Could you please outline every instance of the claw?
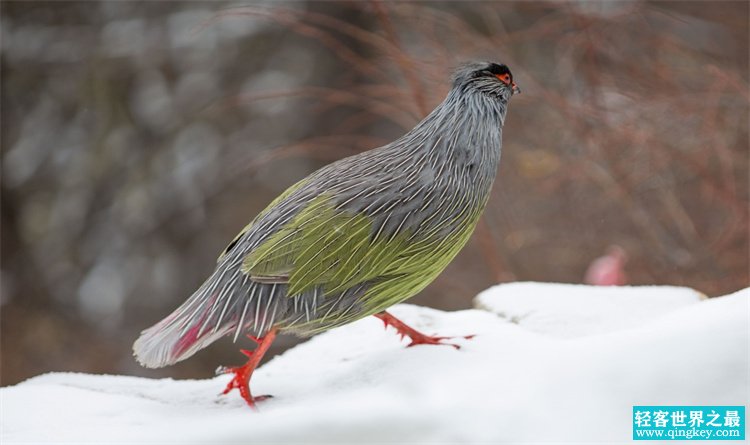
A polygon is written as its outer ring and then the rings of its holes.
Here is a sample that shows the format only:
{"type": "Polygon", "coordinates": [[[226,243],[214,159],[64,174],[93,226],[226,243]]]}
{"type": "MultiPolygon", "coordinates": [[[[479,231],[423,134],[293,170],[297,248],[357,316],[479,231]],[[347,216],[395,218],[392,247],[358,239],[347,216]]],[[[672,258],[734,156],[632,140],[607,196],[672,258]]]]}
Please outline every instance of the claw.
{"type": "Polygon", "coordinates": [[[249,358],[252,358],[253,354],[253,351],[248,350],[244,349],[241,349],[240,352],[244,355],[249,358]]]}
{"type": "Polygon", "coordinates": [[[410,347],[422,344],[435,345],[442,345],[451,346],[456,349],[460,349],[459,345],[451,343],[444,343],[441,341],[456,338],[472,339],[475,335],[471,335],[455,337],[437,336],[432,336],[426,335],[409,326],[386,311],[374,315],[376,317],[383,321],[386,327],[391,326],[395,328],[401,339],[407,336],[411,339],[411,343],[406,347],[410,347]]]}
{"type": "Polygon", "coordinates": [[[234,389],[238,389],[241,396],[252,409],[257,410],[256,403],[267,399],[272,396],[266,395],[253,397],[250,390],[249,383],[253,373],[276,336],[276,329],[272,329],[265,336],[258,338],[248,335],[246,336],[258,344],[257,348],[253,351],[242,349],[239,351],[249,358],[245,365],[234,367],[219,367],[216,373],[227,374],[234,374],[232,379],[223,391],[222,395],[228,394],[234,389]]]}
{"type": "Polygon", "coordinates": [[[259,345],[263,340],[264,337],[256,337],[250,334],[246,334],[246,337],[252,341],[259,345]]]}

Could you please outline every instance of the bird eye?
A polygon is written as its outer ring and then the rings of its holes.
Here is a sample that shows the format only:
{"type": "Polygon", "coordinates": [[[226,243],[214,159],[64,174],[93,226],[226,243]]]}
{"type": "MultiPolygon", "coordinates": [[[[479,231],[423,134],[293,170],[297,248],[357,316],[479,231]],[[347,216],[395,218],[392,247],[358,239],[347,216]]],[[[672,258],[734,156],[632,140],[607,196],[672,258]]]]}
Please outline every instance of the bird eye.
{"type": "Polygon", "coordinates": [[[507,85],[510,85],[511,81],[509,74],[505,73],[506,74],[496,74],[495,76],[501,81],[507,85]]]}

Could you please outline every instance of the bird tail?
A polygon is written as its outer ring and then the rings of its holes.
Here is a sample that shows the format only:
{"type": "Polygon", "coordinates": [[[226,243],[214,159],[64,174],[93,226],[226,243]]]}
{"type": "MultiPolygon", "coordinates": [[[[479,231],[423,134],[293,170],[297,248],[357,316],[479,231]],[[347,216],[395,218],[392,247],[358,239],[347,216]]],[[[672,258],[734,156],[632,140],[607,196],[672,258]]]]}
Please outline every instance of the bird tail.
{"type": "Polygon", "coordinates": [[[235,330],[235,338],[247,326],[246,313],[249,301],[247,297],[252,284],[240,276],[238,281],[217,271],[183,304],[163,320],[143,331],[133,346],[134,355],[139,363],[145,367],[154,368],[168,366],[188,358],[198,351],[235,330]]]}

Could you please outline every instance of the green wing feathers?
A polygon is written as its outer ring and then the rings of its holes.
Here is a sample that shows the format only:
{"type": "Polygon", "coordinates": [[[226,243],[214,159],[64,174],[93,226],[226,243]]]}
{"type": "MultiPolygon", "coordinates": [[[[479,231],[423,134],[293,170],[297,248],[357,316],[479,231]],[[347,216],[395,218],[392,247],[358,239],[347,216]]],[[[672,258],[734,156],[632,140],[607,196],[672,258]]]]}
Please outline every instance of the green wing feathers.
{"type": "Polygon", "coordinates": [[[288,296],[292,297],[322,285],[325,294],[333,294],[359,283],[365,282],[384,275],[387,269],[404,249],[406,233],[391,239],[372,240],[372,221],[369,217],[358,214],[351,214],[335,209],[330,198],[324,194],[310,202],[293,220],[245,257],[242,270],[253,278],[260,278],[268,276],[287,276],[289,285],[288,296]]]}
{"type": "Polygon", "coordinates": [[[385,235],[373,230],[373,218],[336,209],[330,196],[322,195],[314,199],[283,228],[275,233],[244,258],[242,271],[256,281],[277,280],[283,276],[289,284],[288,296],[293,297],[319,286],[323,287],[323,295],[332,295],[360,283],[371,283],[362,302],[373,311],[380,311],[415,294],[424,288],[442,271],[461,249],[473,232],[476,220],[466,221],[465,228],[446,235],[432,229],[427,236],[412,236],[411,231],[402,231],[395,235],[385,235]]]}

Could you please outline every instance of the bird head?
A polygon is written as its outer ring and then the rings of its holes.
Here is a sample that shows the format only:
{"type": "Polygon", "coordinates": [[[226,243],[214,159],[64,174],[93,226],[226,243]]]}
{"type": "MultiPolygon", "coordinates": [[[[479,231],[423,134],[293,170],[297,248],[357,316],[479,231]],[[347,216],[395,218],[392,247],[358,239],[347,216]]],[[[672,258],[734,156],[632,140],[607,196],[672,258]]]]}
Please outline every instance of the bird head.
{"type": "Polygon", "coordinates": [[[521,93],[520,89],[513,80],[513,76],[509,68],[505,65],[492,62],[474,62],[463,65],[455,72],[453,86],[460,89],[465,92],[474,90],[507,101],[512,95],[521,93]]]}

